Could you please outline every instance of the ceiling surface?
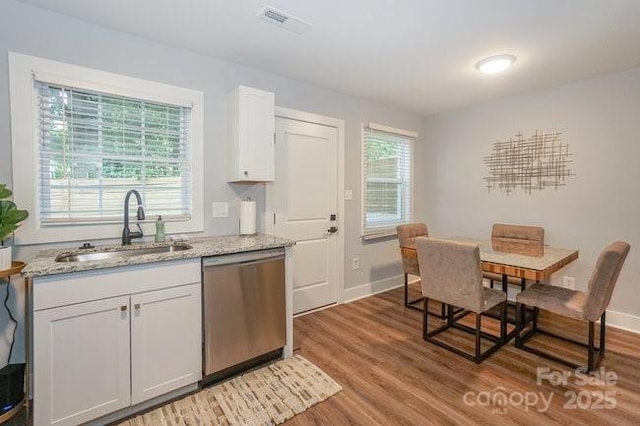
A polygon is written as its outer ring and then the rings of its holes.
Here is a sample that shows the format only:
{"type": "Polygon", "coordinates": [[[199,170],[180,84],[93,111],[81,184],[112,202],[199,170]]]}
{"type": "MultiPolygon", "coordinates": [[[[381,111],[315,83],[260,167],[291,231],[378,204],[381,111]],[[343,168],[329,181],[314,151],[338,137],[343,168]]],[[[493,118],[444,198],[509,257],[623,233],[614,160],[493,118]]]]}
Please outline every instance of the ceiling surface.
{"type": "Polygon", "coordinates": [[[27,3],[104,27],[136,35],[146,39],[241,64],[409,111],[425,116],[518,93],[535,91],[616,71],[640,66],[640,0],[274,0],[19,0],[27,3]],[[260,20],[256,16],[264,5],[269,5],[312,24],[306,33],[299,35],[260,20]],[[518,59],[511,69],[502,75],[486,76],[475,70],[474,64],[484,57],[504,53],[516,55],[518,59]]]}

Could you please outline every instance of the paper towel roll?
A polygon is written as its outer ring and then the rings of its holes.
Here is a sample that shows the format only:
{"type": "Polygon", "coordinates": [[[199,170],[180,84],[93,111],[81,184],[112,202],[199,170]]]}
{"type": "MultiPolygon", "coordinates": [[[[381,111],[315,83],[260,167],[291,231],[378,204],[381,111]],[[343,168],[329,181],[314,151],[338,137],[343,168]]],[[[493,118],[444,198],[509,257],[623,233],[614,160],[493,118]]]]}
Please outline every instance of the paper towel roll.
{"type": "Polygon", "coordinates": [[[241,201],[240,206],[240,234],[243,235],[256,234],[256,201],[241,201]]]}

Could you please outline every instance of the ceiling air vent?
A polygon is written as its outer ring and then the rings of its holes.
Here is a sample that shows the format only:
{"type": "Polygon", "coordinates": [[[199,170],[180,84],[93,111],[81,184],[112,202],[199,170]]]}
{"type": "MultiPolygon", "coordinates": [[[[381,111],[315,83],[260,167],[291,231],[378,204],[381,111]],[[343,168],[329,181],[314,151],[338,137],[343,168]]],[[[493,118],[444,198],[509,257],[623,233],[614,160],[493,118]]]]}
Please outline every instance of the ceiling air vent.
{"type": "Polygon", "coordinates": [[[309,23],[269,6],[265,6],[258,14],[258,18],[287,30],[291,31],[297,34],[301,34],[307,31],[312,26],[309,23]]]}

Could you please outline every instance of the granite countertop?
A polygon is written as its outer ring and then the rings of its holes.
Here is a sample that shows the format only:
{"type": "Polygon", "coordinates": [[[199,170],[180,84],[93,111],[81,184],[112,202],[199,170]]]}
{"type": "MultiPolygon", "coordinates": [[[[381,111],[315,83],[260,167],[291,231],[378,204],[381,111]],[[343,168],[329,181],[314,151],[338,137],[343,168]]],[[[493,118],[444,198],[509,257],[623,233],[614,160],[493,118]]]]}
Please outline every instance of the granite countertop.
{"type": "Polygon", "coordinates": [[[127,257],[118,257],[110,259],[75,262],[55,262],[56,256],[73,253],[90,253],[98,251],[114,251],[163,246],[169,245],[171,243],[134,243],[130,246],[123,247],[119,245],[97,246],[96,248],[80,250],[76,247],[69,249],[51,249],[41,251],[22,271],[22,275],[26,277],[36,277],[119,267],[165,261],[236,253],[286,247],[295,245],[295,241],[264,234],[255,234],[257,235],[243,236],[235,235],[197,238],[174,244],[188,244],[193,249],[155,254],[145,254],[127,257]]]}

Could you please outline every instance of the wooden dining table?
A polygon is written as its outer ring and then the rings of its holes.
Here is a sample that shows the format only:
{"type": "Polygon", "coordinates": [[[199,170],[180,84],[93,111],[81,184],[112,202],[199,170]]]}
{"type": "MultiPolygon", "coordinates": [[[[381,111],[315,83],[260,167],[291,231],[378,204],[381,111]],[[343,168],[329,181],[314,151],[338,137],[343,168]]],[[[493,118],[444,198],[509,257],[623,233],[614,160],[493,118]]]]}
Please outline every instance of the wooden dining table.
{"type": "MultiPolygon", "coordinates": [[[[477,239],[462,237],[454,237],[450,240],[472,243],[479,246],[481,265],[483,271],[499,274],[503,277],[503,287],[505,291],[508,284],[508,277],[513,277],[536,281],[541,281],[549,279],[551,275],[578,258],[579,250],[543,246],[542,250],[532,249],[528,254],[526,248],[517,253],[497,250],[490,239],[477,239]]],[[[410,238],[401,247],[403,254],[417,257],[415,238],[410,238]]]]}

